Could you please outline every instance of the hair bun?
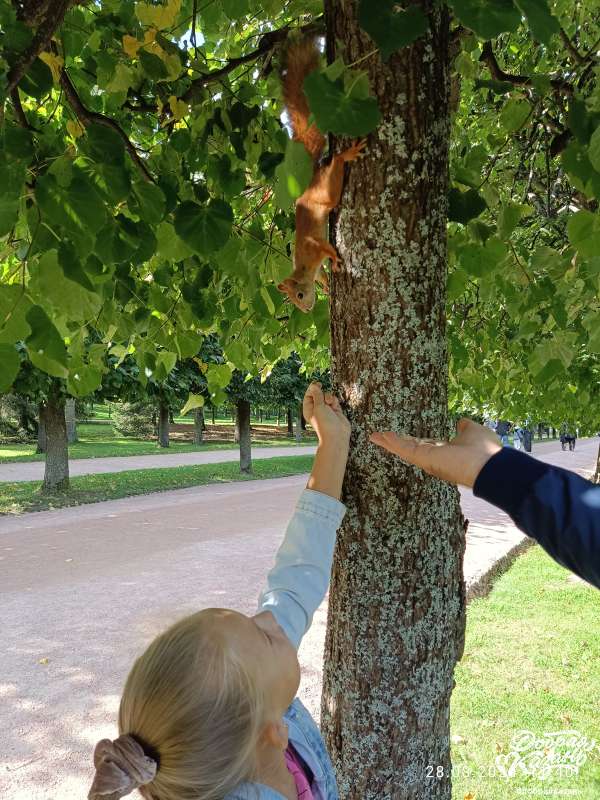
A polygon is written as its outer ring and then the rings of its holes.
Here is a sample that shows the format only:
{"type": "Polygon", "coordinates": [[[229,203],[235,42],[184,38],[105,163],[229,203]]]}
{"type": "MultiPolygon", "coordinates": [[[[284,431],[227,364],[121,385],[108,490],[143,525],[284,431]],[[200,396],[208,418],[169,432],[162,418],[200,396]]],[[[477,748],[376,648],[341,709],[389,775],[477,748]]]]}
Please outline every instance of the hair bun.
{"type": "Polygon", "coordinates": [[[118,800],[131,792],[135,789],[152,781],[156,774],[158,765],[155,760],[147,756],[143,748],[130,734],[119,736],[116,740],[102,739],[96,746],[94,752],[94,761],[96,772],[91,788],[88,794],[88,800],[118,800]]]}

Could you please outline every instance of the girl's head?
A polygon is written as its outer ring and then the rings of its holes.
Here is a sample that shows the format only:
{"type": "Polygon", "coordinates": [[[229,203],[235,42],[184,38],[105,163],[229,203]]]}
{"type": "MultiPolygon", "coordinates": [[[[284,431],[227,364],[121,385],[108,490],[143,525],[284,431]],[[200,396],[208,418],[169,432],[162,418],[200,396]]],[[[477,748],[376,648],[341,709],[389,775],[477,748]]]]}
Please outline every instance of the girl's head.
{"type": "MultiPolygon", "coordinates": [[[[287,747],[287,729],[281,718],[297,692],[300,674],[296,651],[269,611],[252,617],[224,609],[207,609],[181,620],[155,639],[135,663],[126,681],[119,712],[120,742],[142,744],[139,752],[157,761],[156,776],[138,789],[147,800],[218,800],[242,782],[255,780],[271,758],[287,747]]],[[[113,757],[98,757],[98,772],[89,798],[94,798],[114,780],[115,764],[127,772],[134,772],[113,753],[113,757]]]]}

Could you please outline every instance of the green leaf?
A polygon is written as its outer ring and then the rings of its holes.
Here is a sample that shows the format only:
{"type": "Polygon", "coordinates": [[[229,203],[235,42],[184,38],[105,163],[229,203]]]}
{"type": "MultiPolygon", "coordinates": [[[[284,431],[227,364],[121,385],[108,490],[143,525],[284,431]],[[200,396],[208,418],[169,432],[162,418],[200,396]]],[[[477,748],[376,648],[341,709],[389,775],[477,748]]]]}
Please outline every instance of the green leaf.
{"type": "Polygon", "coordinates": [[[34,153],[34,146],[32,133],[28,129],[12,124],[6,123],[4,131],[4,147],[6,154],[15,158],[30,161],[34,153]]]}
{"type": "Polygon", "coordinates": [[[21,285],[11,284],[13,285],[0,285],[0,342],[11,344],[24,339],[29,335],[31,329],[26,320],[26,315],[32,305],[30,300],[25,293],[21,285]]]}
{"type": "Polygon", "coordinates": [[[166,200],[163,191],[156,185],[148,181],[139,181],[134,184],[133,191],[137,199],[139,206],[140,215],[146,222],[154,225],[161,222],[165,214],[166,200]]]}
{"type": "Polygon", "coordinates": [[[41,59],[37,57],[27,72],[21,79],[18,85],[20,89],[29,95],[37,99],[42,99],[52,89],[53,81],[51,70],[41,59]]]}
{"type": "Polygon", "coordinates": [[[450,4],[459,20],[467,27],[483,39],[493,39],[502,33],[515,31],[520,24],[521,16],[511,0],[471,0],[450,0],[450,4]]]}
{"type": "Polygon", "coordinates": [[[19,354],[14,345],[8,344],[0,344],[0,394],[8,392],[19,372],[21,360],[19,354]]]}
{"type": "Polygon", "coordinates": [[[181,416],[184,416],[192,410],[203,407],[205,402],[204,397],[201,395],[190,393],[186,402],[180,412],[181,416]]]}
{"type": "Polygon", "coordinates": [[[213,393],[218,390],[227,387],[231,379],[233,371],[230,365],[226,364],[209,364],[206,372],[206,376],[209,392],[213,393]]]}
{"type": "Polygon", "coordinates": [[[100,163],[116,166],[122,166],[125,156],[125,146],[123,140],[115,130],[104,125],[93,123],[86,127],[86,140],[88,151],[93,159],[100,163]]]}
{"type": "Polygon", "coordinates": [[[275,168],[276,185],[275,190],[275,202],[281,208],[287,208],[302,195],[311,182],[313,174],[313,162],[307,150],[301,142],[289,140],[286,149],[285,157],[282,163],[275,168]]]}
{"type": "Polygon", "coordinates": [[[526,207],[520,204],[508,202],[501,206],[498,217],[498,235],[503,239],[508,239],[515,229],[523,214],[526,207]]]}
{"type": "Polygon", "coordinates": [[[250,11],[250,7],[249,0],[220,0],[224,12],[230,20],[237,20],[247,15],[250,11]]]}
{"type": "Polygon", "coordinates": [[[549,44],[552,36],[560,31],[560,24],[557,18],[551,14],[548,5],[547,0],[514,0],[515,4],[527,19],[530,28],[534,38],[544,44],[549,44]]]}
{"type": "Polygon", "coordinates": [[[595,170],[600,172],[600,126],[598,126],[593,133],[590,138],[588,154],[590,162],[595,170]]]}
{"type": "Polygon", "coordinates": [[[144,73],[153,80],[159,81],[168,77],[169,73],[166,65],[158,56],[145,50],[141,49],[138,52],[138,57],[144,73]]]}
{"type": "Polygon", "coordinates": [[[62,337],[44,310],[39,306],[32,306],[25,317],[31,329],[31,333],[26,342],[29,357],[34,366],[54,377],[63,378],[68,378],[67,357],[67,351],[62,337]]]}
{"type": "Polygon", "coordinates": [[[507,102],[503,108],[500,115],[500,123],[508,133],[512,133],[520,129],[530,115],[532,110],[531,105],[525,100],[519,100],[511,98],[507,102]]]}
{"type": "Polygon", "coordinates": [[[314,115],[318,127],[324,133],[330,132],[339,135],[354,137],[365,136],[376,128],[381,120],[381,116],[376,99],[371,97],[365,99],[357,97],[345,89],[343,80],[339,79],[332,81],[324,74],[314,71],[305,79],[304,87],[311,111],[314,115]]]}
{"type": "Polygon", "coordinates": [[[381,0],[375,3],[370,0],[359,0],[358,21],[361,27],[368,33],[378,46],[383,60],[387,61],[393,52],[407,46],[426,33],[429,27],[428,18],[418,6],[414,5],[410,6],[406,9],[398,9],[398,3],[394,0],[381,0]]]}
{"type": "Polygon", "coordinates": [[[209,254],[222,248],[230,238],[233,219],[233,212],[231,206],[223,200],[216,199],[209,202],[208,206],[201,206],[191,201],[186,201],[178,206],[174,215],[175,230],[178,236],[195,251],[201,254],[209,254]]]}
{"type": "Polygon", "coordinates": [[[448,220],[466,224],[472,219],[478,216],[487,208],[487,204],[483,197],[474,189],[470,189],[463,193],[459,189],[453,188],[449,192],[448,201],[449,199],[448,216],[448,220]]]}
{"type": "Polygon", "coordinates": [[[13,228],[17,220],[19,207],[18,198],[7,195],[4,191],[0,196],[0,237],[6,236],[13,228]]]}
{"type": "Polygon", "coordinates": [[[63,271],[65,277],[81,286],[90,292],[94,292],[95,288],[82,266],[74,246],[65,239],[60,244],[58,250],[58,262],[63,271]]]}
{"type": "Polygon", "coordinates": [[[102,381],[102,371],[96,367],[85,364],[82,362],[78,364],[71,364],[67,381],[67,391],[71,396],[81,398],[88,396],[101,387],[102,381]]]}
{"type": "Polygon", "coordinates": [[[600,253],[600,215],[586,210],[582,210],[571,216],[568,221],[567,226],[567,232],[570,241],[577,250],[585,257],[593,257],[600,253]]]}

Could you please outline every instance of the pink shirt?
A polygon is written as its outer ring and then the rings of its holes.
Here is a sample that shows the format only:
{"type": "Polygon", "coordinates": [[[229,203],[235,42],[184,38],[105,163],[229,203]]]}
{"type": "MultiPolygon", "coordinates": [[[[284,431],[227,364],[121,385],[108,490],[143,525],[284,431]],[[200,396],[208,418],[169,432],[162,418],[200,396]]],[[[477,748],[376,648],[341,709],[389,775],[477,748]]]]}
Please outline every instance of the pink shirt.
{"type": "Polygon", "coordinates": [[[285,752],[286,765],[289,772],[293,775],[296,785],[298,800],[315,800],[306,774],[300,760],[290,744],[285,752]]]}

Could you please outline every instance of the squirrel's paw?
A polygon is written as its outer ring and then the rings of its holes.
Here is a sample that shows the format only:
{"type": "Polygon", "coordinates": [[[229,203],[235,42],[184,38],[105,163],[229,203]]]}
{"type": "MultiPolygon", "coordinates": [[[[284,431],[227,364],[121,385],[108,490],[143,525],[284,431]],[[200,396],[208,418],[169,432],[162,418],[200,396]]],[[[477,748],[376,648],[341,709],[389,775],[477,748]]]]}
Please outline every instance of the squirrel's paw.
{"type": "Polygon", "coordinates": [[[353,161],[365,155],[364,150],[367,145],[367,139],[356,141],[353,145],[343,152],[342,156],[345,161],[353,161]]]}

